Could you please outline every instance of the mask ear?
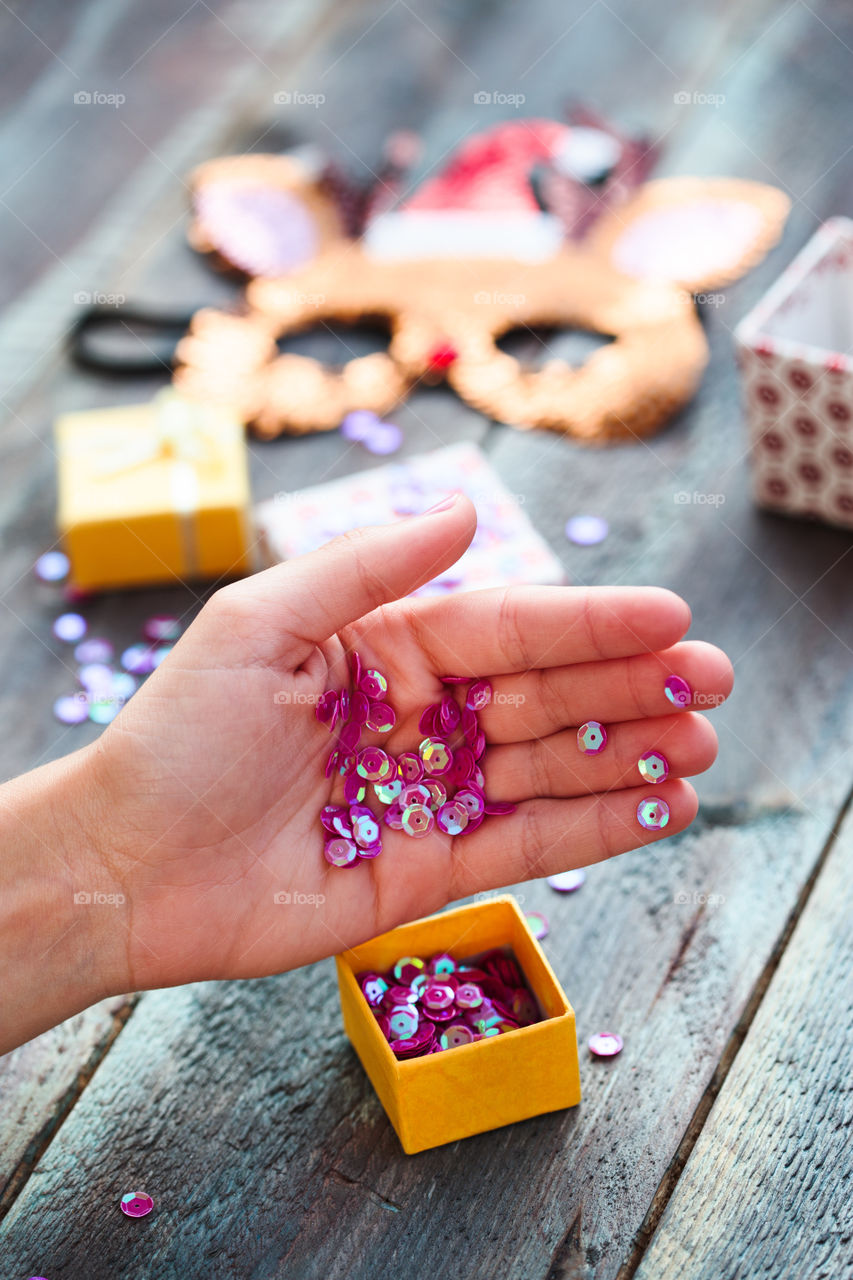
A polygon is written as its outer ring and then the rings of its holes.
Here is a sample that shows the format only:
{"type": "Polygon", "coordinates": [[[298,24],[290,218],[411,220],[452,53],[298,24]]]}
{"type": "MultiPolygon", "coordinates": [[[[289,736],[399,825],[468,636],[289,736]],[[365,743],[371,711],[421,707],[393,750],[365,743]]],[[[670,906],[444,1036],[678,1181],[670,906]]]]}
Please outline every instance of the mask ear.
{"type": "Polygon", "coordinates": [[[294,156],[253,154],[216,159],[202,165],[191,174],[193,217],[188,234],[191,246],[201,252],[215,254],[219,262],[251,276],[277,277],[302,267],[332,245],[344,240],[344,230],[335,203],[321,188],[321,175],[306,160],[294,156]]]}
{"type": "Polygon", "coordinates": [[[727,178],[707,179],[686,177],[656,180],[645,184],[622,206],[596,223],[584,243],[588,249],[624,274],[638,278],[673,282],[695,293],[729,285],[758,263],[779,238],[791,205],[784,192],[767,185],[727,178]]]}

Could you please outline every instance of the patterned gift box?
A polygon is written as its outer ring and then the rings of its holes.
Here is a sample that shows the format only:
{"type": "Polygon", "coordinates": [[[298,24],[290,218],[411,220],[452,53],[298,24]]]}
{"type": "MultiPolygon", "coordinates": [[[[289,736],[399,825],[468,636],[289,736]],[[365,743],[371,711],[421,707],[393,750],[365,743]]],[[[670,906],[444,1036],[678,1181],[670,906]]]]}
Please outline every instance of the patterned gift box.
{"type": "Polygon", "coordinates": [[[839,217],[828,220],[735,331],[750,441],[754,498],[761,507],[853,528],[853,254],[853,220],[839,217]]]}

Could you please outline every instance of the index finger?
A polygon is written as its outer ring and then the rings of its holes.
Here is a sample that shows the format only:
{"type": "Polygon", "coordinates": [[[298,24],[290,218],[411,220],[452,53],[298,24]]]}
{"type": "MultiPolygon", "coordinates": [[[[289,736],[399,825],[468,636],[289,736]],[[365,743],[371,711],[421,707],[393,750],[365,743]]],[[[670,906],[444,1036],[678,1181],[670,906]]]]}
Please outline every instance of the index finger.
{"type": "Polygon", "coordinates": [[[437,675],[479,676],[498,675],[601,659],[619,658],[670,647],[682,637],[691,623],[688,604],[672,591],[657,587],[570,587],[547,586],[490,589],[439,598],[433,597],[407,602],[413,631],[437,675]]]}

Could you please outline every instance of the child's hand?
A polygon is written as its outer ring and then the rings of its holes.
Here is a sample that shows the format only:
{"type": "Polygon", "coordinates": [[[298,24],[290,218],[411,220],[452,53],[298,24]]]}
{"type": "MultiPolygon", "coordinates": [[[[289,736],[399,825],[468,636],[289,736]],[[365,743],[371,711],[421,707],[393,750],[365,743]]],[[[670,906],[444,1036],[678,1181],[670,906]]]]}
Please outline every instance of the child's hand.
{"type": "Polygon", "coordinates": [[[683,777],[707,769],[716,755],[716,736],[704,717],[674,710],[664,695],[664,679],[673,672],[685,677],[705,706],[728,695],[733,677],[725,655],[705,643],[677,643],[691,621],[685,602],[657,588],[530,588],[415,600],[401,597],[448,567],[463,553],[475,529],[475,512],[462,497],[443,509],[392,526],[362,531],[218,592],[158,670],[100,739],[92,758],[102,879],[126,896],[126,905],[110,914],[111,971],[124,989],[277,972],[328,955],[467,894],[593,862],[684,829],[696,815],[696,794],[683,777]],[[383,826],[381,856],[342,870],[325,862],[319,810],[339,797],[340,779],[323,776],[334,738],[313,714],[318,695],[349,684],[348,650],[385,674],[398,725],[380,741],[392,754],[417,748],[419,715],[442,694],[442,674],[489,677],[496,697],[480,718],[489,743],[484,764],[488,797],[518,802],[512,816],[487,818],[476,832],[453,839],[437,830],[420,841],[383,826]],[[665,832],[648,832],[637,823],[636,806],[644,791],[666,798],[672,815],[665,832]],[[671,779],[659,786],[644,785],[636,767],[641,753],[659,745],[671,763],[671,779]],[[605,723],[610,740],[600,756],[583,756],[576,745],[576,727],[590,717],[605,723]]]}

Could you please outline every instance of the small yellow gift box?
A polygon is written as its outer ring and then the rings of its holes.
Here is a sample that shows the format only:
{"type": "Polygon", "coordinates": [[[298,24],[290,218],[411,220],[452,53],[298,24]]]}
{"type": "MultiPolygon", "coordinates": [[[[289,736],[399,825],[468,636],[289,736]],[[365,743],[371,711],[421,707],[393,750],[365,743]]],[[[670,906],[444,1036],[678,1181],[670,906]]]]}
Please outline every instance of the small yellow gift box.
{"type": "Polygon", "coordinates": [[[514,897],[503,896],[409,923],[339,955],[336,960],[344,1028],[406,1152],[411,1154],[578,1103],[581,1095],[574,1012],[514,897]],[[356,975],[366,971],[383,972],[403,956],[427,956],[446,951],[459,961],[496,948],[511,949],[544,1016],[538,1023],[427,1056],[398,1060],[387,1042],[359,986],[356,975]]]}
{"type": "Polygon", "coordinates": [[[63,546],[71,561],[71,580],[80,589],[93,590],[173,581],[238,576],[252,569],[247,456],[242,422],[228,408],[189,401],[170,391],[163,391],[151,403],[64,414],[55,423],[59,480],[58,523],[63,546]]]}

